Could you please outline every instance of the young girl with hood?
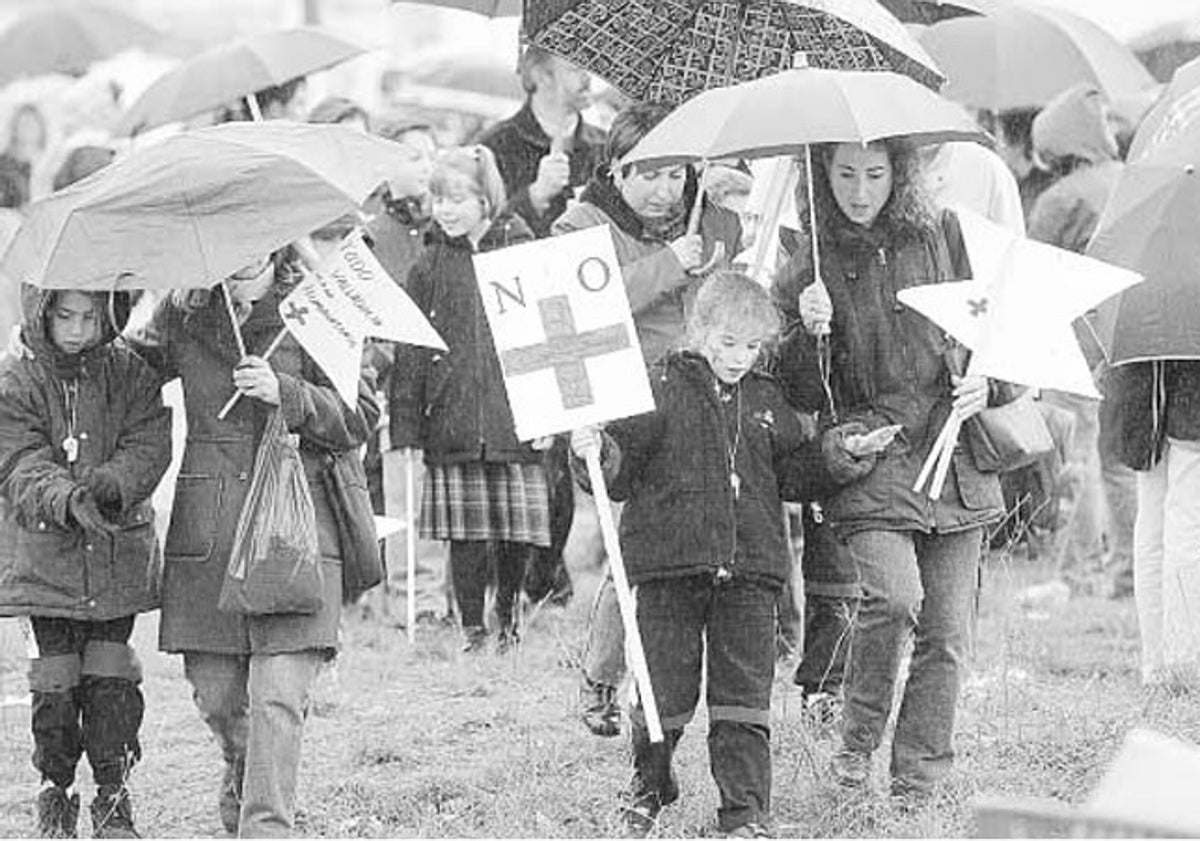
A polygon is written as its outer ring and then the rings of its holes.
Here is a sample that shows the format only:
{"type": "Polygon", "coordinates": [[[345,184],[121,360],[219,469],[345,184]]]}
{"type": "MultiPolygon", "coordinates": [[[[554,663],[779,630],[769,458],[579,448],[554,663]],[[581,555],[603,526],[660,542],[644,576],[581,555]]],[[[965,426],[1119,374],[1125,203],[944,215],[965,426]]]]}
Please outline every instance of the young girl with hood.
{"type": "Polygon", "coordinates": [[[144,711],[139,660],[129,642],[137,614],[158,608],[159,554],[150,497],[171,460],[170,414],[163,404],[157,375],[130,350],[113,342],[130,309],[127,294],[44,289],[27,284],[22,287],[21,349],[0,360],[0,616],[28,617],[31,656],[29,674],[35,766],[47,784],[38,795],[38,834],[43,837],[75,837],[80,795],[70,793],[79,759],[86,751],[98,789],[91,810],[94,837],[136,837],[126,781],[132,767],[142,756],[138,735],[144,711]]]}
{"type": "Polygon", "coordinates": [[[484,620],[485,593],[490,580],[489,553],[494,553],[497,578],[498,650],[506,650],[518,640],[513,607],[528,564],[531,546],[550,546],[548,487],[540,453],[517,439],[500,366],[478,288],[472,258],[474,254],[534,239],[522,218],[505,211],[505,193],[493,153],[483,145],[448,150],[439,158],[431,183],[434,221],[425,253],[409,274],[407,289],[450,348],[444,353],[408,346],[397,347],[390,434],[393,447],[423,449],[426,467],[420,521],[421,538],[450,541],[450,571],[468,652],[484,648],[488,635],[484,620]]]}

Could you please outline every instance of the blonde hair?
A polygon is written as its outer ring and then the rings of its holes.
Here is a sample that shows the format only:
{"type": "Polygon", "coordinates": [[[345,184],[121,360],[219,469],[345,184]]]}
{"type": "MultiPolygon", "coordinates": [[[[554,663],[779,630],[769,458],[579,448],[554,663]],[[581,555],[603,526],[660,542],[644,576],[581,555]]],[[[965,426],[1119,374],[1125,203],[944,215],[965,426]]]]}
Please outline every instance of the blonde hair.
{"type": "Polygon", "coordinates": [[[464,178],[483,202],[484,216],[490,220],[494,220],[506,203],[506,191],[493,152],[486,146],[478,144],[472,146],[456,147],[445,150],[438,156],[430,182],[430,193],[434,196],[445,196],[450,188],[451,181],[456,178],[464,178]]]}
{"type": "Polygon", "coordinates": [[[727,270],[716,272],[704,282],[697,293],[691,313],[687,321],[686,337],[687,347],[692,350],[699,350],[712,330],[724,327],[737,331],[753,332],[766,341],[773,339],[781,329],[781,318],[777,308],[764,288],[742,273],[727,270]]]}

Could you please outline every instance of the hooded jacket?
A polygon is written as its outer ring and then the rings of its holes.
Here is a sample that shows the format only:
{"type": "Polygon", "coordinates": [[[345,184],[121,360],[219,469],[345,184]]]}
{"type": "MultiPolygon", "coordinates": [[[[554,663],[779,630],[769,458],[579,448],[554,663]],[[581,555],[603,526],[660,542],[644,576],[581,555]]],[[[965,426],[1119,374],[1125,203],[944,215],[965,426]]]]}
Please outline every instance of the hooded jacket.
{"type": "Polygon", "coordinates": [[[790,577],[792,561],[785,535],[781,500],[809,500],[828,487],[829,479],[816,446],[806,438],[798,417],[771,376],[752,370],[734,387],[721,387],[706,360],[695,352],[670,353],[651,368],[650,377],[656,410],[608,425],[604,433],[616,446],[609,451],[616,469],[608,490],[613,499],[626,502],[620,525],[621,546],[631,583],[721,571],[780,587],[790,577]]]}
{"type": "Polygon", "coordinates": [[[47,331],[47,313],[53,292],[26,285],[21,289],[23,355],[6,355],[0,363],[0,615],[37,615],[103,621],[157,608],[160,560],[150,497],[171,460],[170,411],[162,403],[159,379],[143,361],[114,339],[129,310],[126,293],[107,294],[100,342],[78,354],[67,355],[53,345],[47,331]],[[93,473],[103,474],[119,488],[119,510],[108,512],[117,528],[113,535],[86,532],[70,517],[68,499],[93,473]],[[76,460],[69,461],[67,440],[75,441],[76,460]]]}
{"type": "MultiPolygon", "coordinates": [[[[430,230],[425,253],[409,275],[407,290],[450,349],[444,352],[408,345],[397,345],[389,398],[391,447],[423,449],[426,464],[478,461],[538,463],[542,455],[517,439],[502,372],[476,280],[473,261],[474,249],[466,236],[451,238],[436,223],[430,230]]],[[[486,251],[533,240],[532,233],[519,216],[502,213],[479,241],[478,251],[486,251]]]]}

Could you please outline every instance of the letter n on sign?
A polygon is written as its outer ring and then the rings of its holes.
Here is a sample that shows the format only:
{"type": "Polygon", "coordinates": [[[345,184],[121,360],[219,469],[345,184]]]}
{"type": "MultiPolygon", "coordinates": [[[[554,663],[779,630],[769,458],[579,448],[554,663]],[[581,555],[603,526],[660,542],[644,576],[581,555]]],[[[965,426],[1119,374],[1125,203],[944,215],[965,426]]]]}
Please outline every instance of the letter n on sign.
{"type": "Polygon", "coordinates": [[[651,411],[654,405],[623,282],[607,226],[475,255],[474,259],[479,290],[503,374],[518,437],[527,440],[651,411]],[[520,289],[521,295],[497,295],[496,288],[520,289]]]}

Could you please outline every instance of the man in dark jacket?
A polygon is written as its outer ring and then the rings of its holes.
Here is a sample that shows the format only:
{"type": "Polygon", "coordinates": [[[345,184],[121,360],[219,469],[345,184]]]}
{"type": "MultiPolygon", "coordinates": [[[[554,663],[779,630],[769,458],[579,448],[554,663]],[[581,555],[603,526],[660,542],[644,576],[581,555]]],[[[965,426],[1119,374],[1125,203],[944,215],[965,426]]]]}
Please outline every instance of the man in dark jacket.
{"type": "MultiPolygon", "coordinates": [[[[590,103],[590,78],[585,71],[538,48],[529,46],[523,53],[519,70],[528,98],[519,112],[495,126],[480,139],[495,155],[508,198],[508,209],[523,218],[538,239],[549,235],[552,223],[565,211],[576,189],[588,181],[603,158],[605,134],[582,119],[581,113],[590,103]]],[[[547,596],[564,605],[571,597],[571,586],[561,554],[573,521],[574,497],[564,446],[558,444],[546,453],[546,469],[551,491],[551,548],[538,551],[525,587],[527,595],[536,602],[547,596]]]]}

